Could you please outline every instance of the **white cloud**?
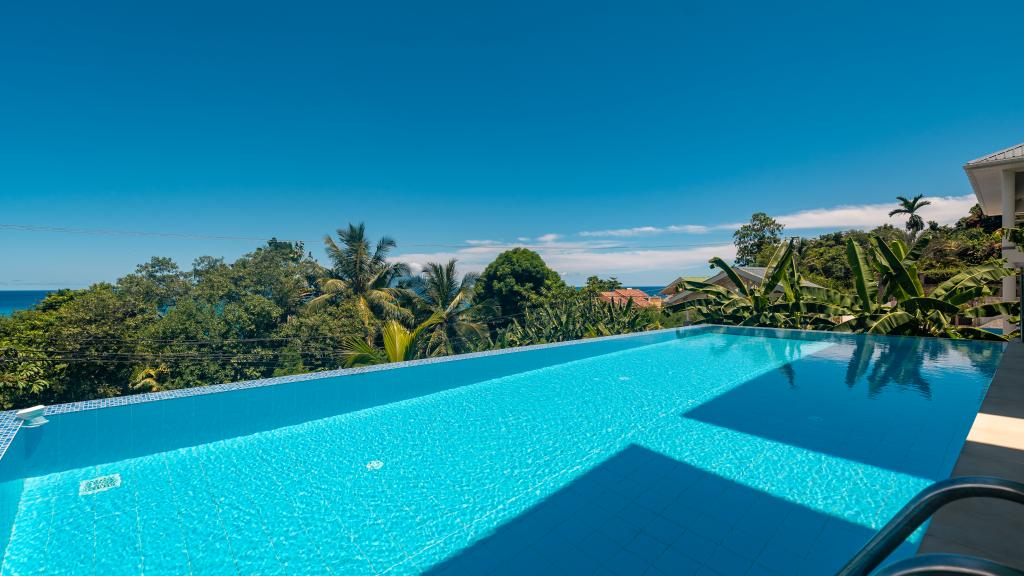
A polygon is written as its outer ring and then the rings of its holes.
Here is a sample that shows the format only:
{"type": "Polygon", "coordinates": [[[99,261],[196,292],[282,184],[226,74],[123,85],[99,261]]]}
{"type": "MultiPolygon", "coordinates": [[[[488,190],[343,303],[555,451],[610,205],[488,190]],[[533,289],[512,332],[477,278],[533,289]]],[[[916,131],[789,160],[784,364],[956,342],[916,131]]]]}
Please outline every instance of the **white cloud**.
{"type": "Polygon", "coordinates": [[[673,225],[665,227],[645,226],[640,227],[587,231],[580,232],[579,235],[583,237],[633,237],[654,235],[666,233],[676,233],[703,234],[723,227],[719,226],[710,227],[708,226],[687,224],[685,225],[673,225]]]}
{"type": "MultiPolygon", "coordinates": [[[[876,204],[846,205],[829,208],[817,208],[773,217],[789,229],[869,229],[888,223],[901,226],[906,217],[889,217],[888,213],[898,205],[894,202],[876,204]]],[[[693,225],[647,226],[579,232],[580,237],[616,237],[625,238],[649,236],[664,234],[705,234],[712,231],[733,230],[739,227],[739,222],[714,225],[693,225]]],[[[927,221],[935,221],[941,224],[951,224],[968,214],[968,210],[976,203],[975,195],[970,194],[962,196],[938,197],[926,197],[932,204],[920,209],[919,214],[927,221]]]]}
{"type": "MultiPolygon", "coordinates": [[[[645,278],[654,283],[666,281],[686,270],[707,269],[709,259],[715,255],[730,261],[735,255],[735,247],[730,243],[691,248],[669,249],[624,249],[620,244],[605,242],[585,243],[558,243],[547,246],[531,246],[544,260],[552,268],[568,279],[581,279],[591,275],[645,278]]],[[[515,243],[501,245],[473,246],[452,251],[425,253],[408,253],[395,256],[391,260],[406,262],[414,273],[419,273],[427,262],[444,262],[452,258],[458,259],[460,272],[481,272],[500,252],[517,246],[515,243]]]]}
{"type": "MultiPolygon", "coordinates": [[[[421,271],[425,262],[444,262],[452,258],[458,259],[461,272],[482,271],[500,252],[519,246],[525,246],[538,252],[548,265],[568,279],[580,281],[588,275],[617,276],[632,282],[654,283],[666,282],[680,273],[706,271],[708,259],[716,255],[730,261],[735,255],[735,247],[727,241],[708,245],[652,248],[626,244],[627,239],[640,238],[662,234],[704,234],[708,232],[737,229],[741,224],[727,223],[707,226],[687,224],[660,227],[650,226],[579,232],[580,240],[566,241],[562,235],[551,233],[534,238],[522,236],[510,243],[491,240],[469,240],[465,247],[441,252],[400,254],[393,259],[408,263],[415,274],[421,271]]],[[[840,206],[806,210],[774,217],[790,230],[840,229],[868,229],[887,223],[902,225],[906,218],[889,217],[887,213],[895,207],[895,203],[840,206]]],[[[955,197],[929,197],[932,204],[919,210],[923,219],[949,224],[966,215],[975,202],[973,194],[955,197]]]]}
{"type": "Polygon", "coordinates": [[[706,268],[708,260],[716,255],[730,261],[735,255],[735,247],[730,243],[718,245],[683,249],[640,249],[608,252],[592,251],[570,251],[540,254],[550,266],[564,275],[585,275],[596,274],[604,276],[619,275],[646,272],[655,272],[660,277],[671,276],[684,269],[706,268]]]}
{"type": "MultiPolygon", "coordinates": [[[[828,228],[841,229],[868,229],[887,223],[901,225],[906,221],[906,217],[889,217],[888,213],[897,206],[893,201],[889,203],[840,206],[832,208],[812,209],[774,217],[788,229],[824,229],[828,228]]],[[[977,202],[973,194],[968,195],[951,197],[925,197],[933,204],[921,208],[919,213],[925,221],[935,221],[941,224],[950,224],[967,215],[970,208],[977,202]]]]}

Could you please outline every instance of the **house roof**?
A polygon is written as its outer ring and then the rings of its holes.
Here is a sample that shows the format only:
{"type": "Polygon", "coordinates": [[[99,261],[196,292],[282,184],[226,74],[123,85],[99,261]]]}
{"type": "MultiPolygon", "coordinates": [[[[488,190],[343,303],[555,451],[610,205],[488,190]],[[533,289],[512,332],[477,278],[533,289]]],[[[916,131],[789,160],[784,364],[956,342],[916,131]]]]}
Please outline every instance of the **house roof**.
{"type": "Polygon", "coordinates": [[[665,295],[670,295],[677,292],[676,287],[683,281],[704,281],[706,278],[702,276],[680,276],[663,288],[659,293],[665,295]]]}
{"type": "MultiPolygon", "coordinates": [[[[742,276],[744,272],[750,276],[755,277],[759,280],[763,280],[767,269],[766,267],[751,267],[734,267],[733,269],[735,270],[742,276]]],[[[806,280],[802,280],[800,285],[808,287],[821,287],[821,286],[813,282],[806,280]]],[[[723,272],[718,273],[712,278],[717,278],[725,273],[723,272]]]]}
{"type": "Polygon", "coordinates": [[[968,162],[965,167],[972,167],[1015,160],[1018,159],[1024,159],[1024,143],[1021,143],[993,153],[992,153],[968,162]]]}
{"type": "Polygon", "coordinates": [[[611,296],[616,296],[636,298],[649,298],[648,294],[640,290],[632,288],[622,288],[602,293],[611,296]]]}
{"type": "MultiPolygon", "coordinates": [[[[747,266],[743,267],[732,267],[740,277],[745,277],[749,280],[758,282],[763,281],[767,268],[763,267],[752,267],[747,266]]],[[[721,272],[706,280],[706,282],[712,283],[725,277],[725,272],[721,272]]],[[[801,280],[801,285],[807,287],[822,287],[814,282],[806,280],[801,280]]]]}
{"type": "MultiPolygon", "coordinates": [[[[743,267],[733,267],[733,270],[742,278],[754,283],[763,282],[767,267],[753,267],[745,266],[743,267]]],[[[684,298],[692,292],[683,290],[682,292],[674,293],[665,300],[664,305],[670,305],[684,298]]],[[[727,277],[724,271],[720,272],[708,278],[698,280],[706,283],[710,283],[714,284],[723,280],[727,277]]],[[[822,287],[814,282],[806,280],[802,280],[801,285],[807,287],[822,287]]]]}
{"type": "Polygon", "coordinates": [[[599,297],[604,301],[622,304],[632,300],[634,304],[640,307],[657,306],[661,299],[657,297],[653,297],[640,290],[632,288],[626,288],[624,289],[617,289],[610,291],[599,292],[599,297]]]}
{"type": "MultiPolygon", "coordinates": [[[[1002,197],[1003,171],[1019,172],[1024,171],[1024,142],[1016,145],[994,152],[966,163],[963,167],[967,175],[984,214],[991,216],[1003,214],[1002,197]]],[[[1016,177],[1017,195],[1020,196],[1023,179],[1019,173],[1016,177]]],[[[1020,214],[1022,207],[1018,198],[1018,204],[1015,211],[1020,214]]]]}

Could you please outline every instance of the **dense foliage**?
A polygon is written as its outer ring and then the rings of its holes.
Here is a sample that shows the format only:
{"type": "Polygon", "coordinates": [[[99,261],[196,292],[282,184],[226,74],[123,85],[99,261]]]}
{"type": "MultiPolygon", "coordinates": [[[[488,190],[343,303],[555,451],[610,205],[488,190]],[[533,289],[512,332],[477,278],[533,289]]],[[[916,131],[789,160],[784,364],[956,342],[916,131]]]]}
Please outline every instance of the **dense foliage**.
{"type": "Polygon", "coordinates": [[[900,240],[889,242],[873,235],[870,252],[866,251],[852,238],[847,238],[846,255],[854,286],[853,294],[805,284],[802,280],[794,239],[778,247],[768,263],[763,283],[748,287],[730,266],[717,257],[710,262],[723,270],[732,284],[731,288],[703,282],[682,281],[683,288],[698,293],[702,297],[680,303],[679,309],[694,311],[708,322],[748,326],[826,329],[844,332],[1000,340],[1007,337],[972,326],[972,320],[1003,315],[1015,317],[1020,315],[1019,302],[986,302],[1003,278],[1015,274],[1000,261],[969,267],[940,284],[926,294],[918,264],[930,241],[928,236],[921,237],[910,248],[900,240]]]}
{"type": "Polygon", "coordinates": [[[499,254],[485,269],[476,282],[474,297],[479,302],[488,302],[498,313],[493,323],[500,328],[510,324],[514,318],[521,316],[529,305],[539,302],[543,298],[566,288],[558,273],[548,267],[537,253],[524,248],[515,248],[499,254]]]}
{"type": "MultiPolygon", "coordinates": [[[[951,226],[941,226],[931,221],[924,230],[931,240],[918,262],[925,286],[931,288],[952,277],[968,266],[984,264],[1000,257],[1000,218],[983,215],[976,204],[968,215],[951,226]]],[[[910,231],[887,224],[869,231],[853,230],[828,233],[812,238],[799,238],[795,248],[805,279],[837,290],[850,290],[853,286],[853,276],[845,255],[847,241],[851,239],[865,250],[870,249],[870,237],[878,237],[888,242],[900,241],[906,244],[913,244],[910,231]]],[[[743,260],[738,256],[735,261],[736,266],[752,265],[765,266],[781,242],[783,227],[772,219],[770,223],[755,215],[750,224],[745,225],[751,231],[743,236],[744,240],[756,237],[757,241],[749,244],[743,260]],[[753,233],[757,230],[774,230],[775,234],[767,236],[753,233]]],[[[915,210],[922,205],[919,200],[915,210]]],[[[743,247],[737,243],[738,251],[743,247]]]]}
{"type": "MultiPolygon", "coordinates": [[[[350,225],[324,240],[327,266],[321,265],[301,244],[273,240],[231,263],[210,256],[198,257],[186,271],[169,258],[153,258],[114,283],[52,293],[34,308],[0,319],[0,409],[74,401],[522,345],[570,340],[681,325],[695,319],[723,323],[970,338],[1000,338],[971,326],[972,320],[999,314],[1020,315],[1016,306],[986,301],[1000,278],[1010,273],[999,260],[1000,222],[975,209],[953,226],[883,226],[869,232],[850,231],[782,242],[783,226],[761,212],[735,234],[738,253],[735,265],[767,265],[767,281],[758,286],[745,286],[729,263],[717,258],[710,263],[732,279],[732,287],[685,281],[682,287],[705,296],[668,311],[602,302],[597,294],[623,286],[616,278],[589,277],[581,290],[567,286],[537,253],[520,247],[501,253],[480,275],[459,273],[456,260],[428,264],[418,276],[389,255],[396,242],[387,236],[371,243],[362,224],[350,225]]],[[[902,203],[895,213],[912,215],[925,203],[918,197],[902,203]]]]}
{"type": "Polygon", "coordinates": [[[0,319],[0,408],[74,401],[490,349],[495,347],[556,341],[645,329],[659,324],[660,314],[598,303],[594,297],[599,289],[621,286],[617,280],[592,278],[584,291],[568,287],[535,252],[519,248],[500,254],[481,276],[459,273],[456,261],[427,264],[419,276],[410,276],[408,267],[388,257],[396,242],[387,237],[371,243],[362,224],[345,227],[324,241],[328,266],[321,266],[300,243],[272,241],[232,263],[206,256],[195,259],[190,270],[182,270],[169,258],[154,258],[113,284],[97,284],[86,289],[55,291],[34,308],[0,319]]]}
{"type": "Polygon", "coordinates": [[[758,212],[752,215],[750,222],[739,227],[733,234],[736,250],[735,265],[740,266],[763,266],[771,252],[780,242],[784,226],[763,212],[758,212]]]}

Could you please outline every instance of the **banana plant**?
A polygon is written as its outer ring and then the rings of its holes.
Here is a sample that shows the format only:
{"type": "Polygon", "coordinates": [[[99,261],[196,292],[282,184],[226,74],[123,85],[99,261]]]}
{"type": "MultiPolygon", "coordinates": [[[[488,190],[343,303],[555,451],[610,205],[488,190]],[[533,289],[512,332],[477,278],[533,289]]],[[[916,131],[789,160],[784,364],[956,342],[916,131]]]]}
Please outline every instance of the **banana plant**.
{"type": "Polygon", "coordinates": [[[1024,227],[1018,227],[1016,228],[1002,228],[1001,232],[1005,240],[1019,246],[1024,245],[1024,227]]]}
{"type": "Polygon", "coordinates": [[[993,294],[990,284],[1014,273],[1000,262],[971,267],[936,287],[929,295],[925,295],[916,264],[927,245],[928,237],[920,238],[910,250],[899,240],[889,244],[877,237],[872,237],[874,257],[870,261],[852,239],[847,240],[847,255],[853,274],[856,297],[848,307],[850,317],[835,327],[836,331],[933,336],[990,340],[1006,340],[1002,336],[960,323],[961,320],[1007,314],[1012,316],[1020,313],[1018,303],[1000,302],[971,306],[978,299],[993,294]]]}
{"type": "Polygon", "coordinates": [[[766,270],[764,281],[759,286],[747,286],[733,269],[720,258],[712,258],[711,263],[725,273],[734,289],[704,282],[681,281],[679,289],[699,293],[702,297],[679,303],[675,309],[695,311],[706,322],[732,325],[827,329],[844,332],[930,336],[1006,341],[1005,337],[965,324],[966,320],[1001,315],[1020,316],[1020,303],[998,302],[976,305],[977,300],[993,294],[992,284],[1013,273],[1001,261],[972,267],[942,283],[926,296],[917,265],[930,240],[927,236],[919,239],[910,247],[898,240],[888,243],[877,237],[871,237],[872,247],[867,251],[851,239],[847,240],[846,253],[853,277],[854,290],[851,295],[827,288],[803,285],[793,250],[793,241],[779,246],[766,270]]]}
{"type": "Polygon", "coordinates": [[[682,302],[676,306],[676,310],[697,312],[705,322],[747,326],[764,326],[794,328],[829,328],[835,325],[833,317],[842,315],[846,309],[825,297],[840,301],[838,292],[804,286],[795,257],[795,238],[778,247],[769,262],[761,283],[749,287],[734,269],[719,257],[710,259],[712,266],[721,269],[732,285],[732,289],[705,282],[681,281],[679,289],[699,293],[702,297],[682,302]]]}
{"type": "Polygon", "coordinates": [[[578,294],[572,296],[551,300],[528,309],[521,319],[516,319],[499,336],[497,345],[503,347],[555,342],[643,331],[660,327],[657,317],[635,306],[632,300],[624,304],[600,301],[587,294],[578,294]]]}

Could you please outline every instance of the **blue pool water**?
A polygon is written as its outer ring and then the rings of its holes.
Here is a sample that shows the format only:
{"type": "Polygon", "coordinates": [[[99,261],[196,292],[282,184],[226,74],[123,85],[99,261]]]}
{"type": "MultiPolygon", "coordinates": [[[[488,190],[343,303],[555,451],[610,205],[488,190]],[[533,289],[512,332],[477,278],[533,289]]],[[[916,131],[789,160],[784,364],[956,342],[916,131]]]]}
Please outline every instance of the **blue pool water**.
{"type": "MultiPolygon", "coordinates": [[[[20,431],[0,463],[0,499],[10,530],[1,570],[6,574],[593,574],[829,574],[839,567],[917,491],[950,472],[1003,350],[1000,345],[930,339],[849,337],[793,332],[700,328],[475,358],[109,408],[54,414],[43,427],[20,431]]],[[[914,540],[897,552],[905,556],[917,548],[914,540]]]]}

